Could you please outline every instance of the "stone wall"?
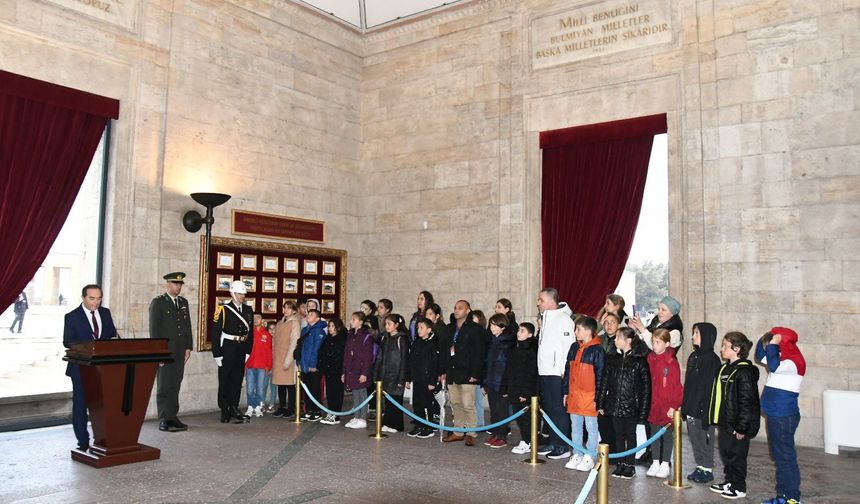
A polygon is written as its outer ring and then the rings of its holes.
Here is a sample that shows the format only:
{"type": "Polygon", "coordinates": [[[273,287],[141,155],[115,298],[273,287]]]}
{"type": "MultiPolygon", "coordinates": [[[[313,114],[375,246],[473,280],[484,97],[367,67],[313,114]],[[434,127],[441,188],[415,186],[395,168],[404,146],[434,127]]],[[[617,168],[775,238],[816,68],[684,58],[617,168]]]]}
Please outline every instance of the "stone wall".
{"type": "MultiPolygon", "coordinates": [[[[531,65],[530,26],[535,18],[588,3],[556,0],[480,0],[362,36],[289,2],[274,0],[137,2],[132,28],[102,22],[49,2],[11,0],[0,9],[0,61],[6,70],[121,99],[121,118],[115,124],[111,157],[108,298],[123,332],[145,335],[147,301],[158,293],[161,273],[181,269],[193,274],[184,291],[195,306],[198,237],[182,230],[179,215],[194,206],[187,193],[213,189],[235,195],[228,206],[216,210],[214,235],[229,235],[229,206],[327,221],[330,246],[349,250],[348,307],[357,307],[362,298],[392,297],[397,312],[411,314],[417,292],[428,288],[447,311],[461,297],[488,311],[499,296],[510,297],[520,318],[535,315],[534,301],[540,286],[540,131],[664,112],[669,120],[670,228],[670,291],[682,301],[685,321],[712,320],[722,332],[737,328],[754,337],[776,323],[797,328],[810,366],[802,394],[801,444],[822,446],[821,391],[828,388],[860,390],[860,350],[846,327],[860,320],[860,281],[857,260],[860,172],[856,102],[860,5],[854,0],[807,2],[796,0],[671,0],[671,40],[535,71],[531,65]]],[[[214,404],[215,370],[206,354],[193,355],[182,397],[186,411],[206,410],[214,404]]]]}
{"type": "Polygon", "coordinates": [[[526,2],[480,1],[417,23],[368,35],[362,77],[362,165],[369,194],[363,228],[372,246],[350,271],[366,280],[369,297],[388,295],[409,314],[419,288],[431,289],[446,310],[461,296],[487,311],[499,296],[510,296],[520,317],[535,315],[534,300],[540,285],[540,158],[536,133],[545,130],[665,112],[669,120],[670,227],[670,291],[682,301],[685,321],[710,320],[723,332],[736,329],[756,337],[775,324],[797,328],[810,365],[801,400],[803,417],[797,439],[801,444],[822,446],[821,391],[828,388],[860,390],[860,346],[839,328],[860,318],[860,294],[854,250],[860,237],[858,197],[858,134],[857,87],[858,6],[856,2],[728,1],[672,1],[672,41],[540,70],[532,70],[528,29],[533,18],[571,8],[571,2],[534,0],[526,2]]]}

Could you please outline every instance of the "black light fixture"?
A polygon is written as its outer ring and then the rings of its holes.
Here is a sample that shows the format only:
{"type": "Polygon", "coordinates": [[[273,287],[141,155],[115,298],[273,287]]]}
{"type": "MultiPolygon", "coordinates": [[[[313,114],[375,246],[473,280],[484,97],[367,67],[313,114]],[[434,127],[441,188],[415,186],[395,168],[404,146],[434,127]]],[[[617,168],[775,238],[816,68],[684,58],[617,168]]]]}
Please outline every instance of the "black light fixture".
{"type": "Polygon", "coordinates": [[[208,272],[208,265],[209,249],[211,234],[211,227],[214,222],[213,212],[213,208],[221,205],[227,202],[231,197],[231,195],[216,193],[191,193],[191,198],[198,203],[206,207],[206,216],[204,217],[194,210],[189,211],[184,214],[182,220],[183,226],[188,232],[195,233],[199,231],[204,223],[206,226],[205,243],[204,252],[204,270],[208,272]]]}

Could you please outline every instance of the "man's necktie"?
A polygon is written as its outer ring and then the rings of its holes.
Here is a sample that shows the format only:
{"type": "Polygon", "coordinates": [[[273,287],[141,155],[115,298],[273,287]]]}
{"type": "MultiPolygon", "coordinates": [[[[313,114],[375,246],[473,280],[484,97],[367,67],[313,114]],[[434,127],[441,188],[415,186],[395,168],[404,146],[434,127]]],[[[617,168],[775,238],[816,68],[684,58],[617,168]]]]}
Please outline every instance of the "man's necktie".
{"type": "Polygon", "coordinates": [[[93,310],[92,312],[91,310],[91,316],[93,327],[93,338],[95,339],[99,339],[100,332],[98,323],[93,310]]]}

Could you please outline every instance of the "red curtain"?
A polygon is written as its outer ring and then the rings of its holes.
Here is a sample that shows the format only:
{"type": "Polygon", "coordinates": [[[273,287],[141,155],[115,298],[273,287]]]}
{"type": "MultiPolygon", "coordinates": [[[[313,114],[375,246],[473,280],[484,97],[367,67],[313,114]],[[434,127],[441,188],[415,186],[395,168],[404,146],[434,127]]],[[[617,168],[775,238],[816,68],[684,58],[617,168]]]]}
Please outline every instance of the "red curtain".
{"type": "MultiPolygon", "coordinates": [[[[0,70],[0,196],[0,258],[0,308],[9,306],[32,278],[47,255],[63,225],[80,188],[108,120],[118,117],[119,101],[6,72],[0,70]]],[[[93,236],[80,238],[97,243],[97,230],[93,225],[93,236]]]]}
{"type": "Polygon", "coordinates": [[[574,312],[595,315],[603,305],[606,294],[613,292],[623,273],[632,245],[639,218],[654,134],[667,132],[666,114],[651,116],[540,133],[540,143],[543,150],[541,226],[542,232],[543,285],[555,287],[574,312]]]}

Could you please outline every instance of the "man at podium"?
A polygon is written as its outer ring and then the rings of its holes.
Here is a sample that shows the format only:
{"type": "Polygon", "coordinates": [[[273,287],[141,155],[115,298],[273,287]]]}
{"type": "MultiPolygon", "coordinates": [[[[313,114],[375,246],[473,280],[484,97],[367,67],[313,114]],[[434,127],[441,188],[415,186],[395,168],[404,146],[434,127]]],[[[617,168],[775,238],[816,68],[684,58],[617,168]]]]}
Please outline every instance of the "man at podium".
{"type": "MultiPolygon", "coordinates": [[[[63,344],[67,348],[76,343],[98,339],[110,339],[116,337],[116,330],[109,309],[101,307],[102,297],[102,290],[100,286],[95,284],[88,284],[82,288],[82,300],[81,305],[65,315],[64,323],[63,344]]],[[[85,400],[79,365],[69,362],[67,366],[66,375],[72,379],[73,393],[72,424],[78,443],[78,449],[82,451],[88,451],[90,437],[87,428],[87,408],[85,400]]]]}

